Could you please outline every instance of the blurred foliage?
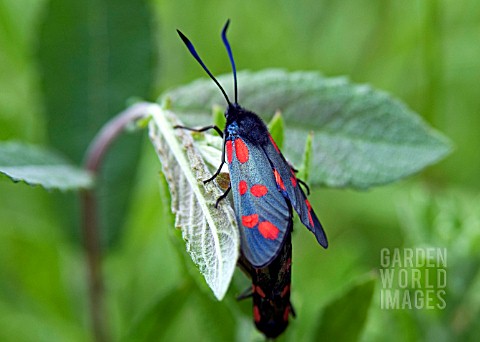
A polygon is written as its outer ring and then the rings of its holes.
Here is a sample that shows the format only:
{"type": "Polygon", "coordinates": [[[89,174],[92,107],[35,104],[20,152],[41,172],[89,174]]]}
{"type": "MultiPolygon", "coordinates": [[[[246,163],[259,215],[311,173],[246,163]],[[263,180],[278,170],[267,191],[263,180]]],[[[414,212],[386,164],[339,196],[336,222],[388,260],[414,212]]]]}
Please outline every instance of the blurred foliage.
{"type": "MultiPolygon", "coordinates": [[[[163,91],[199,77],[199,70],[174,32],[177,27],[188,33],[214,74],[229,72],[230,67],[218,34],[226,18],[232,18],[230,37],[239,69],[286,68],[292,70],[318,70],[327,76],[348,75],[355,83],[367,83],[394,94],[455,142],[457,150],[451,157],[406,182],[361,193],[313,188],[311,199],[332,243],[328,251],[321,251],[305,228],[294,231],[292,297],[297,315],[280,341],[314,341],[319,326],[327,324],[320,313],[336,314],[329,304],[355,293],[353,286],[367,273],[379,268],[381,248],[428,246],[445,246],[448,250],[446,310],[381,310],[376,289],[363,330],[358,332],[361,340],[474,340],[479,333],[479,210],[480,160],[478,156],[480,98],[477,94],[480,67],[478,29],[480,22],[480,2],[472,0],[455,3],[436,1],[285,1],[165,1],[138,2],[88,1],[68,16],[52,13],[53,0],[0,0],[0,138],[55,146],[79,163],[90,138],[107,118],[123,107],[129,95],[154,99],[163,91]],[[88,136],[64,146],[52,129],[61,117],[74,115],[80,116],[72,132],[88,136]],[[109,46],[107,58],[74,51],[95,37],[104,39],[95,43],[102,50],[109,46]],[[94,113],[84,102],[90,92],[105,109],[94,113]],[[144,57],[141,68],[135,57],[156,49],[159,63],[144,57]],[[112,77],[98,81],[95,68],[103,65],[112,77]],[[76,42],[68,34],[74,27],[83,32],[76,42]],[[46,51],[38,51],[47,41],[54,42],[46,51]],[[64,56],[47,63],[45,55],[64,56]],[[91,84],[73,87],[79,79],[91,84]]],[[[122,215],[116,222],[117,235],[105,252],[104,270],[110,324],[114,340],[129,339],[183,341],[195,336],[200,340],[263,340],[251,323],[251,302],[236,302],[235,296],[249,286],[247,279],[238,272],[224,301],[216,302],[206,286],[200,289],[191,278],[199,275],[185,255],[184,244],[173,231],[166,190],[158,192],[158,162],[150,146],[124,147],[110,152],[119,158],[113,169],[124,163],[137,172],[115,182],[132,184],[128,203],[107,210],[122,215]],[[124,156],[127,150],[139,157],[139,164],[124,156]]],[[[84,341],[90,338],[83,249],[75,231],[79,219],[63,210],[72,196],[60,195],[24,185],[15,185],[0,177],[0,341],[84,341]]]]}
{"type": "MultiPolygon", "coordinates": [[[[152,20],[153,14],[148,11],[147,1],[117,0],[113,1],[97,0],[79,2],[74,0],[50,0],[46,6],[44,16],[40,18],[39,32],[36,55],[40,77],[40,87],[43,94],[44,112],[47,113],[45,123],[49,144],[79,164],[89,143],[105,122],[125,107],[128,99],[134,96],[148,97],[154,79],[151,71],[155,68],[154,57],[157,43],[153,40],[152,20]]],[[[135,176],[141,137],[133,135],[125,135],[116,141],[106,160],[99,177],[98,190],[105,243],[110,244],[120,234],[132,189],[131,179],[135,176]]],[[[74,209],[68,209],[63,198],[61,200],[67,223],[75,213],[74,209]]]]}

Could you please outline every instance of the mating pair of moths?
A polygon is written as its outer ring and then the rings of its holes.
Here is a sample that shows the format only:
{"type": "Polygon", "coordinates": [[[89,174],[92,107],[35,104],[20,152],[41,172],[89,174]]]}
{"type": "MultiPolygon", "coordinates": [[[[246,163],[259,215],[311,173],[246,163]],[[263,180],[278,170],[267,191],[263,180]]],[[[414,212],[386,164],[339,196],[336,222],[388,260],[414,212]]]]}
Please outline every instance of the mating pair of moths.
{"type": "Polygon", "coordinates": [[[296,211],[301,221],[315,236],[320,245],[327,249],[328,243],[325,233],[304,192],[300,186],[302,182],[296,178],[295,171],[285,159],[269,132],[265,124],[258,115],[241,107],[237,102],[238,98],[236,70],[231,48],[226,36],[229,20],[222,29],[222,39],[225,46],[231,63],[234,80],[235,102],[230,101],[225,91],[205,65],[197,53],[192,43],[177,29],[178,33],[192,55],[220,89],[227,102],[226,116],[226,125],[223,132],[216,126],[209,126],[197,129],[180,126],[176,127],[197,131],[205,131],[214,128],[223,138],[223,146],[221,164],[213,176],[204,182],[214,180],[227,160],[230,174],[230,186],[218,200],[225,198],[231,189],[233,194],[234,206],[237,222],[240,229],[241,245],[241,254],[240,265],[252,276],[253,313],[256,327],[268,337],[274,338],[284,331],[288,323],[288,315],[293,312],[290,302],[291,254],[292,207],[296,211]]]}

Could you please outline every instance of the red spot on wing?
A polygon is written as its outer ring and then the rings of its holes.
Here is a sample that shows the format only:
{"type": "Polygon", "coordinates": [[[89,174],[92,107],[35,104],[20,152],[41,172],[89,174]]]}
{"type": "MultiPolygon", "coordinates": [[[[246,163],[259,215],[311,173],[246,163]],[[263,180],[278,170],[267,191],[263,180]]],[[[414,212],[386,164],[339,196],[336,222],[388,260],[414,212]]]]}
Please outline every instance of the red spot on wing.
{"type": "Polygon", "coordinates": [[[297,181],[295,177],[291,177],[290,179],[293,186],[296,187],[297,185],[297,181]]]}
{"type": "Polygon", "coordinates": [[[256,197],[261,197],[267,194],[268,190],[266,186],[260,184],[256,184],[252,186],[250,190],[252,194],[256,197]]]}
{"type": "Polygon", "coordinates": [[[308,216],[311,227],[312,229],[314,226],[314,225],[311,213],[310,212],[309,210],[308,215],[308,216]]]}
{"type": "Polygon", "coordinates": [[[259,322],[261,321],[261,316],[258,306],[254,305],[253,308],[253,313],[254,321],[258,323],[259,322]]]}
{"type": "Polygon", "coordinates": [[[312,209],[311,205],[308,199],[305,199],[305,204],[306,204],[309,211],[313,210],[312,209]]]}
{"type": "Polygon", "coordinates": [[[247,181],[241,180],[240,179],[239,186],[239,191],[240,195],[244,195],[247,191],[248,190],[248,186],[246,182],[247,181]]]}
{"type": "Polygon", "coordinates": [[[290,306],[287,306],[285,309],[283,316],[283,320],[286,322],[288,321],[290,310],[290,306]]]}
{"type": "Polygon", "coordinates": [[[312,208],[310,203],[307,198],[305,201],[306,206],[307,204],[308,212],[308,216],[311,227],[312,229],[314,226],[314,225],[311,213],[312,208]]]}
{"type": "Polygon", "coordinates": [[[233,150],[232,141],[227,139],[226,144],[227,160],[229,164],[232,162],[232,154],[233,150]]]}
{"type": "Polygon", "coordinates": [[[238,138],[236,139],[235,140],[235,148],[236,156],[240,163],[244,163],[248,161],[249,157],[249,152],[248,148],[242,139],[238,138]]]}
{"type": "Polygon", "coordinates": [[[257,214],[253,214],[251,215],[246,215],[241,217],[242,223],[242,225],[248,228],[252,228],[256,226],[258,223],[258,216],[257,214]]]}
{"type": "Polygon", "coordinates": [[[261,235],[265,238],[270,240],[274,240],[278,238],[279,230],[275,225],[268,221],[264,221],[259,224],[258,228],[261,235]]]}
{"type": "Polygon", "coordinates": [[[270,141],[271,141],[274,147],[279,154],[280,152],[280,151],[272,136],[269,134],[270,141]]]}
{"type": "Polygon", "coordinates": [[[285,186],[282,179],[280,175],[276,169],[274,169],[274,174],[275,180],[278,186],[284,191],[286,190],[285,186]]]}
{"type": "Polygon", "coordinates": [[[290,284],[289,284],[285,286],[280,295],[282,298],[286,296],[290,291],[290,284]]]}
{"type": "Polygon", "coordinates": [[[260,286],[256,286],[255,289],[255,291],[260,297],[265,298],[266,296],[264,292],[260,286]]]}
{"type": "Polygon", "coordinates": [[[290,179],[291,179],[292,184],[295,188],[297,185],[297,181],[295,173],[293,170],[294,169],[290,169],[292,175],[290,179]]]}

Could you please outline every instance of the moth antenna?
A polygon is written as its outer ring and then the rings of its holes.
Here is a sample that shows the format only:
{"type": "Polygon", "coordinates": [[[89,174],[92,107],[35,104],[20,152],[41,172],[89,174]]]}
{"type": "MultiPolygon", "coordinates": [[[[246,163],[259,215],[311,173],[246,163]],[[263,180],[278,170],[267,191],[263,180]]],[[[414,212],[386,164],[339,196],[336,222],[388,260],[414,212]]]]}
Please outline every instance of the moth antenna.
{"type": "Polygon", "coordinates": [[[215,83],[221,91],[227,102],[230,107],[231,103],[225,91],[221,85],[205,65],[196,51],[193,45],[190,41],[181,31],[177,29],[177,32],[191,54],[193,56],[206,72],[209,76],[215,83]]]}
{"type": "Polygon", "coordinates": [[[227,51],[230,61],[232,68],[234,80],[234,88],[235,100],[235,104],[238,104],[238,98],[237,81],[236,68],[231,47],[226,36],[228,27],[230,23],[230,19],[228,19],[222,31],[222,39],[227,51]]]}

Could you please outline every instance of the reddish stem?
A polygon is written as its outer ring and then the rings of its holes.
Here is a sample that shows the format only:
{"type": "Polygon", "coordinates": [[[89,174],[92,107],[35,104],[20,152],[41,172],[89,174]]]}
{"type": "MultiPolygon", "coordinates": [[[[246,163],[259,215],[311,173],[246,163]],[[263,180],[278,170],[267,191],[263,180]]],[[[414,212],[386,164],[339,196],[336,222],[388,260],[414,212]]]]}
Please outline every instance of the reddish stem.
{"type": "MultiPolygon", "coordinates": [[[[101,251],[100,230],[98,216],[98,207],[94,189],[88,189],[81,192],[82,210],[83,222],[82,229],[87,262],[89,291],[89,302],[93,333],[95,341],[100,342],[110,341],[107,326],[107,318],[104,306],[104,283],[101,268],[101,263],[102,255],[101,251]]],[[[124,130],[126,126],[130,123],[146,116],[150,103],[138,103],[117,115],[104,126],[92,141],[86,153],[84,167],[96,177],[104,156],[113,142],[124,130]]]]}

